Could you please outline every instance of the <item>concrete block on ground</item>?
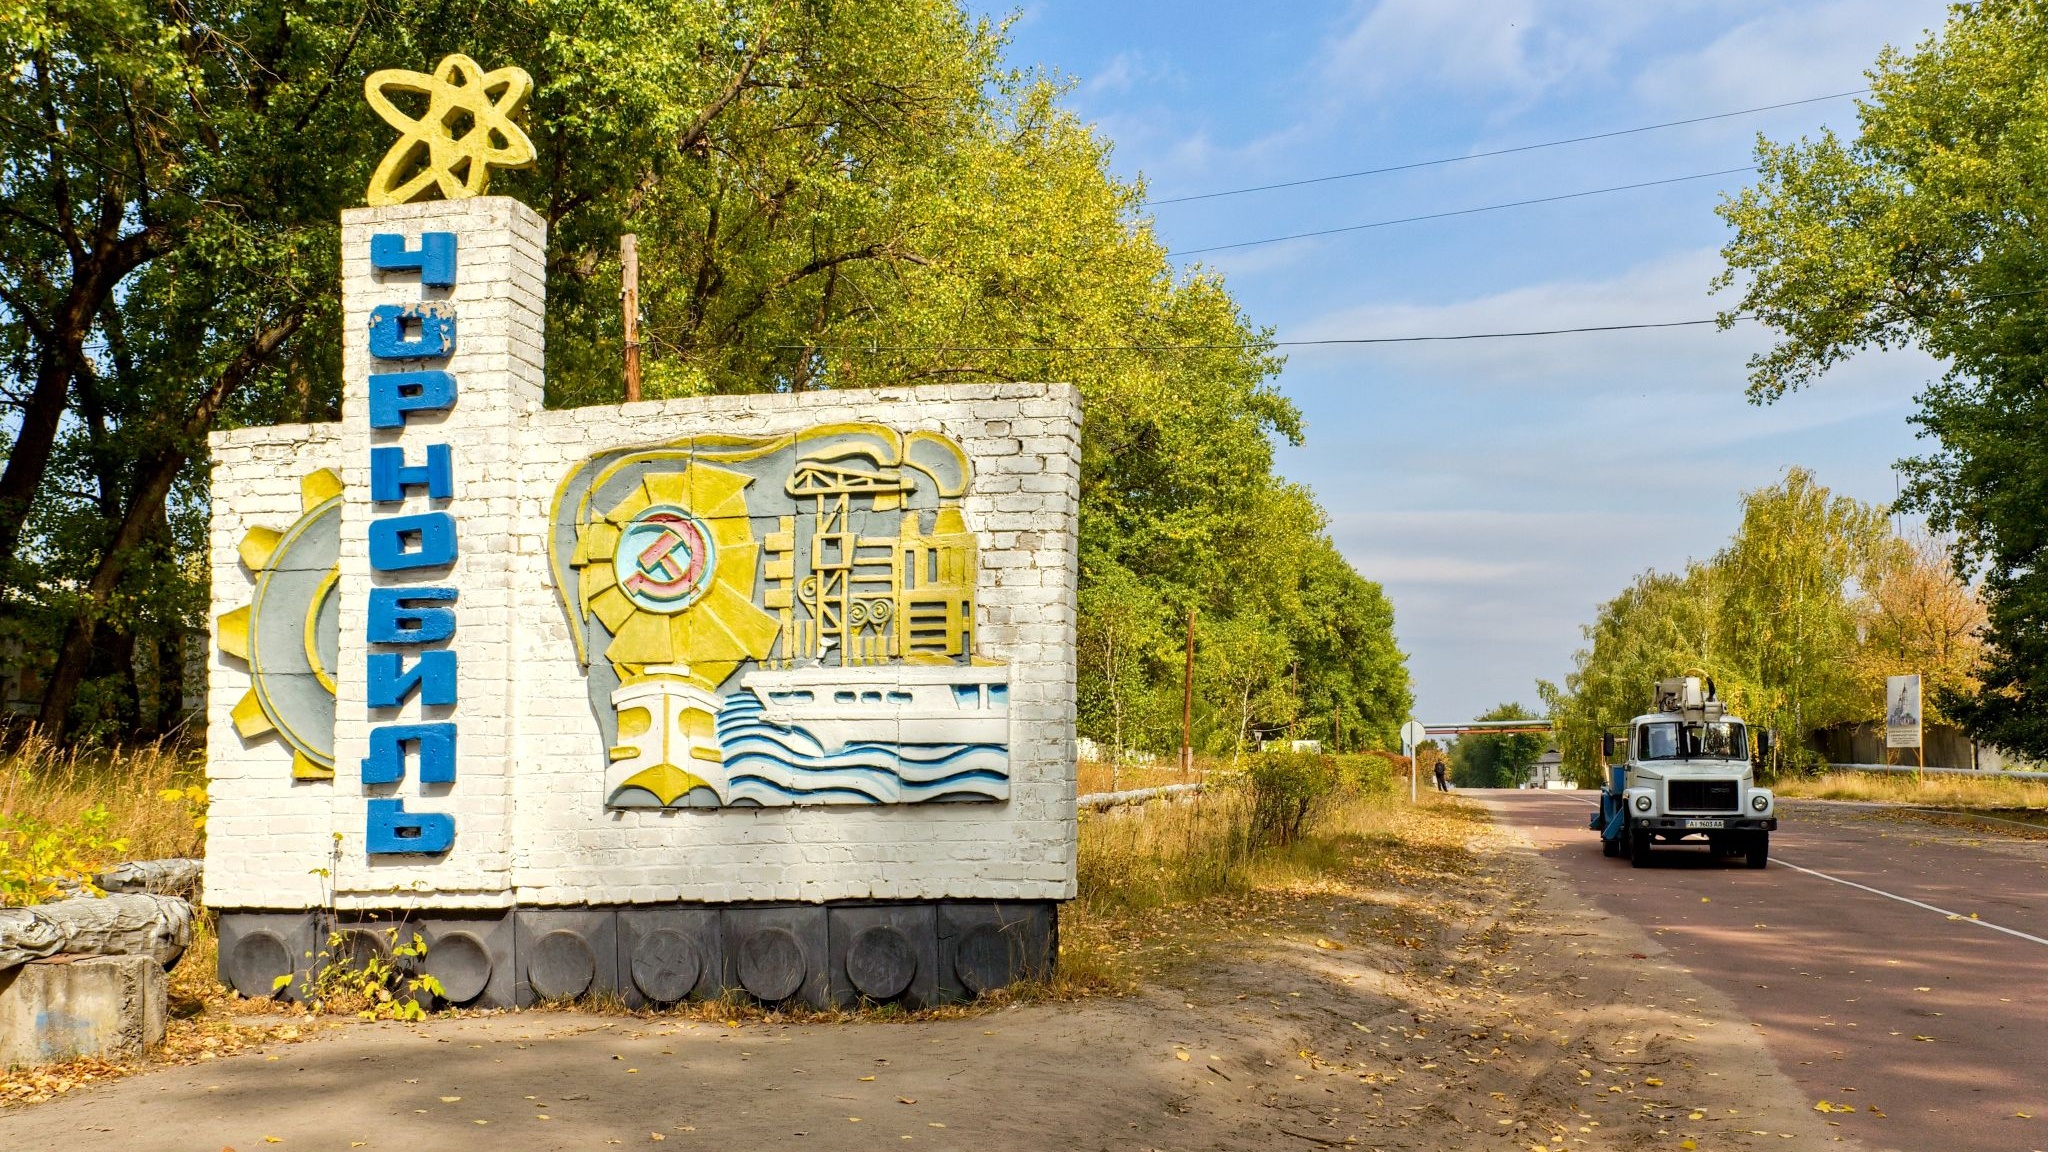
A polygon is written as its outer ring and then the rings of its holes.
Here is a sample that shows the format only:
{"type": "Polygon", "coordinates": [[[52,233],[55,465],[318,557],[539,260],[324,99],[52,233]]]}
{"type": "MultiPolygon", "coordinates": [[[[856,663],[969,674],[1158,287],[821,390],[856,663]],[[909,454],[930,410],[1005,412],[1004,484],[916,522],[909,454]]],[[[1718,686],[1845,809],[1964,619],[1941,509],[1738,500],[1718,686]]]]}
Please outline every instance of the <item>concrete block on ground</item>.
{"type": "Polygon", "coordinates": [[[0,1066],[43,1063],[82,1057],[132,1057],[163,1041],[167,1018],[167,982],[163,968],[154,960],[143,956],[59,957],[27,963],[0,973],[0,1066]]]}

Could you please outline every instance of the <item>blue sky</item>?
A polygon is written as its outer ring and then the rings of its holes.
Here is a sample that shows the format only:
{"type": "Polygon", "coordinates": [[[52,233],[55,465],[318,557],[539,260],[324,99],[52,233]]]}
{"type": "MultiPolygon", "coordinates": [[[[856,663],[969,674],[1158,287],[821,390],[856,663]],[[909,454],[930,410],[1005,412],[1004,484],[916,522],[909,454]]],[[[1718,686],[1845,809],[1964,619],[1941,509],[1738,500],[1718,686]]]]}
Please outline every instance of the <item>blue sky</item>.
{"type": "MultiPolygon", "coordinates": [[[[1424,721],[1461,719],[1507,699],[1536,705],[1535,679],[1562,679],[1594,609],[1645,568],[1673,569],[1717,551],[1737,523],[1739,496],[1802,464],[1838,491],[1876,502],[1894,496],[1893,461],[1915,452],[1912,397],[1940,368],[1918,352],[1866,353],[1809,391],[1760,409],[1744,401],[1744,359],[1767,344],[1763,330],[1749,326],[1291,352],[1279,385],[1306,413],[1308,442],[1279,453],[1282,472],[1313,487],[1331,515],[1331,536],[1356,567],[1389,591],[1424,721]]],[[[1114,168],[1164,198],[1496,149],[1861,89],[1864,71],[1886,44],[1910,48],[1941,23],[1946,6],[1933,0],[1376,0],[1302,0],[1265,6],[1198,0],[1033,0],[1021,8],[979,4],[991,16],[1015,15],[1011,62],[1054,69],[1076,85],[1067,102],[1115,145],[1114,168]]],[[[1483,332],[1708,318],[1731,301],[1708,290],[1726,234],[1712,207],[1749,177],[1737,175],[1486,214],[1184,257],[1221,272],[1252,319],[1287,339],[1483,332]]],[[[1845,99],[1709,123],[1388,175],[1152,208],[1159,237],[1174,251],[1747,166],[1756,132],[1779,140],[1854,125],[1854,101],[1845,99]]]]}

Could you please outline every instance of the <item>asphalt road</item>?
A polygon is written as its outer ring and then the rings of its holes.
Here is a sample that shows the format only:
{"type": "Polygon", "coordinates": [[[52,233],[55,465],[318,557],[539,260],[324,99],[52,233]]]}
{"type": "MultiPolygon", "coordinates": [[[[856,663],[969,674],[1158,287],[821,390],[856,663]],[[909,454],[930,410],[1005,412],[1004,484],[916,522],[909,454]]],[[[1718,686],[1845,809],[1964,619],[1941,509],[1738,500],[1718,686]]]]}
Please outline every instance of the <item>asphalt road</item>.
{"type": "Polygon", "coordinates": [[[2048,842],[1901,820],[1890,814],[1815,804],[1784,804],[1768,870],[1749,870],[1738,859],[1710,859],[1704,847],[1659,847],[1646,868],[1602,856],[1597,835],[1586,827],[1592,793],[1500,791],[1467,793],[1522,830],[1585,898],[1644,927],[1682,965],[1742,1005],[1783,1072],[1815,1103],[1854,1106],[1855,1112],[1830,1112],[1843,1134],[1874,1148],[1979,1152],[2048,1148],[2048,842]]]}

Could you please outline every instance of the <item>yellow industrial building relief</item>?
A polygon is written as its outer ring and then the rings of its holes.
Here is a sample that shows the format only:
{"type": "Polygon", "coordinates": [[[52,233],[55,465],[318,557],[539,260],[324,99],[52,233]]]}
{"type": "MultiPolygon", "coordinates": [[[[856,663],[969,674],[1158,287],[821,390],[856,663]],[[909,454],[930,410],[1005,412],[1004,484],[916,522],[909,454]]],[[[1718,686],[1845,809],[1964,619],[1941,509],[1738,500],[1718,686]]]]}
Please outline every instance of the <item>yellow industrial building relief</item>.
{"type": "Polygon", "coordinates": [[[605,802],[614,808],[1004,800],[1008,798],[1008,668],[974,659],[975,596],[979,546],[961,511],[970,469],[958,443],[936,433],[849,422],[767,439],[705,435],[654,448],[619,450],[584,461],[560,485],[551,521],[551,561],[608,749],[605,802]]]}

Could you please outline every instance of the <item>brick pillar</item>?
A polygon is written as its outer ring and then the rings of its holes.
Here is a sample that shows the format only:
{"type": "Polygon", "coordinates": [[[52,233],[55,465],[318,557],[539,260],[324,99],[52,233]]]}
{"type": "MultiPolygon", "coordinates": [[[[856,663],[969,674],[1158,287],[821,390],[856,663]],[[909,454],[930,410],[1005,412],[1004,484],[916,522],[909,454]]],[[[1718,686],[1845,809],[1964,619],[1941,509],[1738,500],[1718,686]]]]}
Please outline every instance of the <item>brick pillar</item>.
{"type": "MultiPolygon", "coordinates": [[[[337,901],[342,907],[501,907],[511,904],[512,773],[518,716],[515,566],[510,555],[518,511],[516,446],[520,430],[542,401],[545,225],[534,211],[507,197],[482,198],[346,211],[342,226],[343,394],[340,448],[345,489],[340,556],[341,617],[335,737],[334,829],[341,836],[335,874],[337,901]],[[454,635],[426,643],[370,643],[372,590],[454,588],[454,635]],[[446,724],[455,726],[454,780],[423,782],[421,752],[403,756],[403,777],[392,783],[365,782],[363,764],[380,726],[446,724]],[[370,707],[372,657],[397,653],[401,669],[442,648],[454,654],[453,705],[429,703],[445,691],[430,675],[395,708],[370,707]],[[445,372],[453,377],[452,403],[435,406],[430,382],[395,427],[373,427],[372,375],[445,372]],[[397,538],[401,554],[429,551],[440,512],[453,521],[456,558],[448,565],[373,568],[372,535],[385,538],[397,518],[429,529],[397,538]],[[413,482],[433,473],[429,447],[447,444],[449,487],[444,499],[423,482],[406,485],[398,498],[372,502],[372,450],[397,448],[413,482]],[[394,800],[426,838],[394,842],[403,850],[372,853],[373,802],[394,800]],[[454,237],[453,284],[436,262],[431,232],[454,237]],[[412,851],[445,828],[452,819],[452,845],[443,853],[412,851]],[[452,316],[452,351],[439,353],[452,316]],[[381,322],[383,342],[373,348],[373,327],[381,322]]],[[[385,392],[406,397],[412,386],[385,392]]]]}

